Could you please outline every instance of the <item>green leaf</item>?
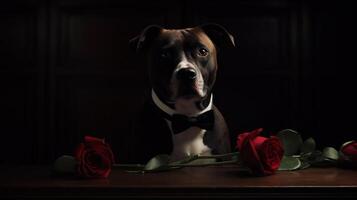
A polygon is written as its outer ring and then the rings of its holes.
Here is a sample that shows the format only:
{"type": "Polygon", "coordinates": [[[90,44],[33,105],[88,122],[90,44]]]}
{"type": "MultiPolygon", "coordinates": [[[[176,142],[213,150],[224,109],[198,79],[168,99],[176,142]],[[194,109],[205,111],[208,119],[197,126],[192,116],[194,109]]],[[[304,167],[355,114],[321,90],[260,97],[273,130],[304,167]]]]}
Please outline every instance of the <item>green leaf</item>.
{"type": "Polygon", "coordinates": [[[316,161],[309,163],[313,166],[318,167],[328,167],[335,166],[336,162],[333,160],[328,159],[322,156],[317,160],[316,161]]]}
{"type": "Polygon", "coordinates": [[[145,165],[137,164],[114,164],[113,163],[112,168],[121,169],[129,171],[142,170],[144,169],[145,165]]]}
{"type": "Polygon", "coordinates": [[[301,150],[301,154],[309,153],[315,151],[316,145],[315,141],[314,139],[310,137],[311,138],[309,138],[306,140],[304,142],[302,146],[300,152],[301,150]]]}
{"type": "Polygon", "coordinates": [[[149,171],[158,170],[167,169],[168,167],[170,158],[169,155],[163,154],[159,155],[158,155],[149,160],[147,164],[145,166],[143,170],[145,171],[149,171]]]}
{"type": "Polygon", "coordinates": [[[169,163],[169,165],[185,164],[195,160],[199,159],[200,156],[197,154],[196,155],[192,155],[184,158],[184,159],[176,161],[169,163]]]}
{"type": "Polygon", "coordinates": [[[302,138],[298,132],[291,129],[287,129],[280,131],[277,135],[277,136],[281,141],[283,145],[284,149],[284,155],[287,156],[291,156],[295,154],[298,154],[299,150],[300,150],[303,143],[302,138]]]}
{"type": "Polygon", "coordinates": [[[310,164],[311,165],[317,165],[315,164],[323,163],[325,160],[324,156],[323,156],[321,151],[316,150],[316,151],[306,153],[301,155],[301,158],[302,162],[306,162],[310,164]]]}
{"type": "Polygon", "coordinates": [[[322,152],[318,150],[315,150],[315,151],[302,154],[301,153],[301,158],[304,160],[310,161],[314,161],[319,158],[322,157],[322,152]]]}
{"type": "Polygon", "coordinates": [[[299,160],[301,161],[301,165],[299,169],[305,169],[311,166],[312,165],[308,162],[299,160]]]}
{"type": "Polygon", "coordinates": [[[54,161],[53,170],[54,172],[60,174],[68,174],[75,173],[76,169],[77,162],[75,158],[72,156],[67,155],[63,155],[56,159],[55,163],[54,161]]]}
{"type": "Polygon", "coordinates": [[[337,160],[335,159],[336,157],[336,152],[338,156],[338,152],[334,149],[330,147],[328,147],[324,149],[323,152],[319,151],[315,151],[308,153],[302,154],[301,158],[302,162],[306,162],[311,165],[313,166],[322,167],[326,167],[333,166],[335,165],[337,160]]]}
{"type": "Polygon", "coordinates": [[[299,169],[302,163],[301,162],[298,158],[293,157],[289,156],[284,156],[281,161],[281,162],[280,166],[278,170],[282,171],[289,170],[294,170],[299,169]]]}
{"type": "Polygon", "coordinates": [[[322,154],[325,158],[336,161],[337,159],[338,161],[339,155],[339,154],[337,150],[335,148],[331,147],[326,147],[325,149],[324,147],[322,154]]]}

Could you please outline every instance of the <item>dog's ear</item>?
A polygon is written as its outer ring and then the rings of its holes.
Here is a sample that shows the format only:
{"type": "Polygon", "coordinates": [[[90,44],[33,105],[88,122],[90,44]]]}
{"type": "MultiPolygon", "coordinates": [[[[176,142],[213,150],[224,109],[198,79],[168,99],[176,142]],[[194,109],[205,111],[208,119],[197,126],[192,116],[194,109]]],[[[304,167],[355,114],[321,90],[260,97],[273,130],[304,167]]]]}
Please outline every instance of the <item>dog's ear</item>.
{"type": "Polygon", "coordinates": [[[218,24],[212,23],[209,23],[198,26],[198,28],[199,28],[206,33],[216,46],[221,49],[221,48],[228,47],[235,47],[235,43],[234,38],[224,27],[218,24]]]}
{"type": "Polygon", "coordinates": [[[141,33],[141,34],[135,37],[129,41],[130,46],[136,51],[139,52],[141,52],[148,48],[151,44],[153,40],[157,37],[163,28],[157,25],[149,25],[151,26],[147,26],[141,33]]]}

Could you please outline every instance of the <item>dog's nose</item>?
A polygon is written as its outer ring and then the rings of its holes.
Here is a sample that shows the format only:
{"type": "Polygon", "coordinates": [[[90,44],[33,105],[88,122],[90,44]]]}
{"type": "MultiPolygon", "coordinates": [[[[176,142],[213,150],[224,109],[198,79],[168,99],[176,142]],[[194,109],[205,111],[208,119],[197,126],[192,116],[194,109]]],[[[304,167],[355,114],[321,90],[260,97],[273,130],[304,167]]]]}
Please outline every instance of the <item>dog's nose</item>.
{"type": "Polygon", "coordinates": [[[197,75],[195,70],[191,68],[182,68],[184,69],[180,69],[176,74],[177,79],[180,80],[189,80],[193,81],[192,80],[196,79],[196,75],[197,75]]]}

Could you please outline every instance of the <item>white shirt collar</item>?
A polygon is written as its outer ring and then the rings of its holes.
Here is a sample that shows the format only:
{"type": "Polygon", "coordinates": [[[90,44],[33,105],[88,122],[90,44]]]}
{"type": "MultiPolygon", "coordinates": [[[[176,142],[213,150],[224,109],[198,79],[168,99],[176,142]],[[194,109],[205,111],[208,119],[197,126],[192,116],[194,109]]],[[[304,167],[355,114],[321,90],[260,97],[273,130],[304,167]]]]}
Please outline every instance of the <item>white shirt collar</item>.
{"type": "MultiPolygon", "coordinates": [[[[177,113],[176,110],[173,109],[168,106],[163,102],[161,101],[153,89],[152,90],[152,99],[155,105],[161,110],[166,113],[170,115],[177,113]]],[[[198,113],[196,114],[199,115],[212,109],[213,95],[211,94],[209,105],[204,109],[198,113]]]]}

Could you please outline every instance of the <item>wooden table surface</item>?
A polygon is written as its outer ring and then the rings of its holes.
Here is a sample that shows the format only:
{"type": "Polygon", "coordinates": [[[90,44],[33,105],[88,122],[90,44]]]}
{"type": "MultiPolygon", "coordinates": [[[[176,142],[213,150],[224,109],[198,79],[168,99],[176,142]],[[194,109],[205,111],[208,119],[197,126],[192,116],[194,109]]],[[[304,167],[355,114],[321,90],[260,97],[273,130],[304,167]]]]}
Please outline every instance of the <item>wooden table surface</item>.
{"type": "Polygon", "coordinates": [[[335,197],[344,198],[357,198],[357,170],[353,170],[333,168],[313,168],[297,171],[281,171],[274,175],[265,177],[253,177],[243,172],[239,171],[233,166],[223,166],[190,168],[186,168],[173,171],[156,173],[138,174],[129,173],[119,169],[114,169],[108,179],[98,179],[86,180],[69,177],[57,177],[52,174],[49,166],[0,166],[0,199],[9,198],[55,198],[79,197],[88,199],[93,198],[143,198],[166,198],[170,197],[181,198],[190,198],[194,197],[205,198],[220,198],[224,197],[229,198],[265,198],[269,197],[280,198],[303,198],[308,197],[331,198],[335,197]]]}

